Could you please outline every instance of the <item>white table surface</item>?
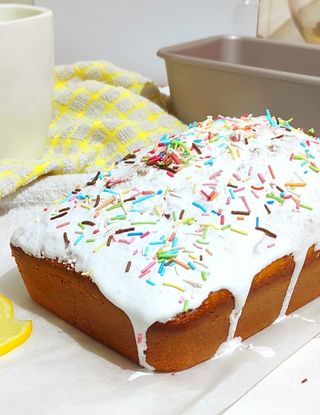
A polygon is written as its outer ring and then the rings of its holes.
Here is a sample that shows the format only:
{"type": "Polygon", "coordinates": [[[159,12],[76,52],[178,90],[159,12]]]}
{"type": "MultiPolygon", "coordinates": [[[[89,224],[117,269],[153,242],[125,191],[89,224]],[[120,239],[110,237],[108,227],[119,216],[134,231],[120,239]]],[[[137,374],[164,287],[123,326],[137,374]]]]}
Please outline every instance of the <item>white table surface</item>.
{"type": "Polygon", "coordinates": [[[314,415],[320,413],[320,338],[316,337],[298,351],[284,362],[276,369],[263,379],[234,405],[223,413],[229,415],[252,414],[266,414],[281,415],[285,414],[296,415],[314,415]]]}
{"type": "MultiPolygon", "coordinates": [[[[224,410],[223,413],[229,415],[246,414],[269,414],[312,415],[320,413],[320,337],[316,336],[310,341],[283,362],[275,369],[261,380],[250,390],[229,408],[224,410]]],[[[18,199],[18,204],[10,201],[9,205],[15,206],[11,210],[7,210],[7,207],[0,204],[0,227],[1,231],[0,246],[0,265],[1,263],[0,275],[14,266],[13,261],[7,258],[10,256],[8,245],[9,238],[13,229],[31,215],[33,212],[18,199]]],[[[198,414],[203,413],[210,413],[207,409],[204,412],[196,410],[194,413],[198,414]]],[[[10,411],[3,412],[0,406],[0,413],[6,413],[6,415],[10,415],[10,411]]],[[[131,414],[139,413],[139,415],[144,415],[133,410],[131,414]]],[[[0,387],[0,404],[1,402],[1,385],[0,387]]],[[[161,407],[161,401],[157,404],[161,407]]],[[[91,414],[89,408],[87,414],[91,414]]],[[[1,384],[1,374],[0,376],[0,386],[1,384]]]]}

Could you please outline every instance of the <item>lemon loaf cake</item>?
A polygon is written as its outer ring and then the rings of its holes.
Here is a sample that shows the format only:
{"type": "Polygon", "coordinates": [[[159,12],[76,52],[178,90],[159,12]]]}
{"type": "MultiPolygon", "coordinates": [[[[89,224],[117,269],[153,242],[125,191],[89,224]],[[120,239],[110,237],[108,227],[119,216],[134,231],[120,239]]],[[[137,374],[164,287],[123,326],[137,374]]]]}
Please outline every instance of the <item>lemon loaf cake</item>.
{"type": "Polygon", "coordinates": [[[27,289],[34,300],[68,322],[142,366],[160,371],[176,371],[186,369],[215,355],[225,343],[236,337],[246,338],[268,326],[278,318],[300,307],[320,295],[320,277],[317,251],[320,238],[319,140],[314,135],[292,127],[289,122],[273,117],[268,112],[265,116],[219,117],[192,124],[182,133],[162,136],[153,148],[143,149],[134,148],[107,173],[98,172],[91,180],[63,195],[33,220],[20,227],[11,238],[12,251],[27,289]]]}

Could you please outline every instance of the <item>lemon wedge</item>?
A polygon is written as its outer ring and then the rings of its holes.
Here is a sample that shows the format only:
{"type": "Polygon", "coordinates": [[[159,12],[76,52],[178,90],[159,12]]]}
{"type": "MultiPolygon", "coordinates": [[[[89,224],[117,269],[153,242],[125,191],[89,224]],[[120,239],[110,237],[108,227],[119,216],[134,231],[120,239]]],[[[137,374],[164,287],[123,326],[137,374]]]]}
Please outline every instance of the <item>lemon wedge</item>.
{"type": "Polygon", "coordinates": [[[13,304],[10,300],[0,293],[0,317],[13,318],[14,314],[14,311],[13,304]]]}
{"type": "Polygon", "coordinates": [[[17,347],[27,340],[31,333],[32,329],[32,320],[24,321],[16,320],[12,318],[0,317],[0,356],[5,354],[17,347]]]}

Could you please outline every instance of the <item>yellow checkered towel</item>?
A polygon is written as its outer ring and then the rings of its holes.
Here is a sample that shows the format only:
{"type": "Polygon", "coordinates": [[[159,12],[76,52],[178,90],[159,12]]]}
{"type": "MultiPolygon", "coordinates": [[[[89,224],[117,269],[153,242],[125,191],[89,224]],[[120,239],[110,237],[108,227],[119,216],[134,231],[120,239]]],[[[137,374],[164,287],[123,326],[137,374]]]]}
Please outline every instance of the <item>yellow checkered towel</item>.
{"type": "Polygon", "coordinates": [[[183,126],[179,121],[165,111],[166,105],[164,98],[154,84],[149,80],[136,73],[125,70],[105,61],[95,61],[59,66],[55,70],[55,85],[53,93],[53,115],[48,134],[45,154],[41,160],[27,161],[4,160],[0,161],[0,198],[14,191],[24,185],[47,173],[56,174],[89,172],[107,169],[116,161],[133,150],[152,143],[164,133],[180,130],[183,126]]]}

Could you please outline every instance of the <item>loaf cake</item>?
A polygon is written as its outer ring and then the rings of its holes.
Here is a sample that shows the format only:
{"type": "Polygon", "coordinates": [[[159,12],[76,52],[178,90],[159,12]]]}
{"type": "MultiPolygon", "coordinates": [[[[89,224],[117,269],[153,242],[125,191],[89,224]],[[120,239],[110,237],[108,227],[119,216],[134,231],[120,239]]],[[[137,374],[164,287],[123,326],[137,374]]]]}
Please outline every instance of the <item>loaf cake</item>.
{"type": "Polygon", "coordinates": [[[11,238],[12,251],[27,289],[34,300],[76,327],[144,367],[166,372],[183,370],[205,360],[222,351],[227,342],[236,337],[245,339],[320,295],[320,277],[318,259],[320,232],[319,141],[311,130],[307,133],[292,127],[290,122],[271,116],[268,110],[265,116],[255,117],[248,115],[237,118],[221,116],[192,124],[182,133],[162,136],[152,149],[134,149],[106,173],[99,172],[87,182],[59,198],[40,215],[18,229],[11,238]]]}

